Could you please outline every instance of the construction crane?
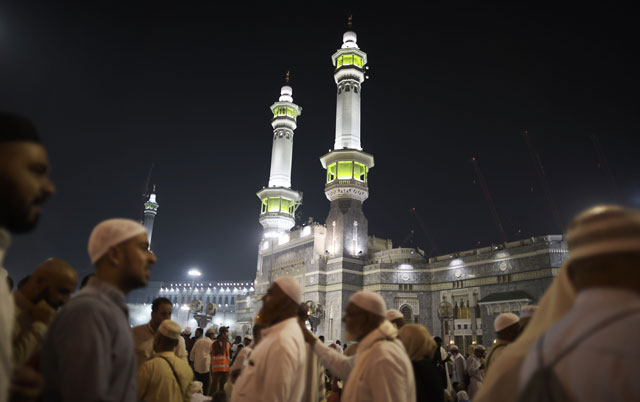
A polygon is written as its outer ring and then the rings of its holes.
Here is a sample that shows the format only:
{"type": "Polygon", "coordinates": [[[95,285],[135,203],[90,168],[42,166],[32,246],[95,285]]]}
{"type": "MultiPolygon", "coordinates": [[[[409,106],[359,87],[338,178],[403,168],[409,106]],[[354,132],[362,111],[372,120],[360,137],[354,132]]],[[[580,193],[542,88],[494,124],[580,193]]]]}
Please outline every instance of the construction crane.
{"type": "Polygon", "coordinates": [[[480,169],[475,156],[471,158],[471,162],[478,178],[478,182],[479,182],[486,200],[489,206],[495,225],[498,230],[501,237],[503,243],[506,243],[507,241],[504,229],[499,217],[485,179],[480,169]]]}
{"type": "Polygon", "coordinates": [[[539,179],[541,186],[542,187],[550,209],[552,214],[552,217],[558,233],[563,233],[563,228],[556,206],[551,194],[546,177],[545,171],[540,157],[538,153],[535,149],[530,139],[528,131],[523,129],[522,136],[527,146],[539,179]]]}

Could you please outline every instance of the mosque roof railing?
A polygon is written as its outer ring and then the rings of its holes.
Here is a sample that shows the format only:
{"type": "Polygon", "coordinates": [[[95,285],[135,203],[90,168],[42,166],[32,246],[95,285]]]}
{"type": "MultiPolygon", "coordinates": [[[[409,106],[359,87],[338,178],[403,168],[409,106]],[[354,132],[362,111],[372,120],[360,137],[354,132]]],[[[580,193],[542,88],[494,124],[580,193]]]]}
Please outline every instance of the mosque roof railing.
{"type": "Polygon", "coordinates": [[[524,291],[518,290],[505,292],[493,293],[488,295],[478,301],[479,304],[500,302],[513,301],[520,301],[524,300],[533,301],[534,299],[529,294],[524,291]]]}

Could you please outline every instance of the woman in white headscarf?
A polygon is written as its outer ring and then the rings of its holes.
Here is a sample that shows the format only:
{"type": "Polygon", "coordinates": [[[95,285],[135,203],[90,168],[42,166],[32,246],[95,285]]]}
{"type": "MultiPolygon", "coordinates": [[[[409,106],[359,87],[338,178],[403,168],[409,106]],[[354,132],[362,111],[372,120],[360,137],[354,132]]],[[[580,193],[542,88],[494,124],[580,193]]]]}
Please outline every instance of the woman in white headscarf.
{"type": "Polygon", "coordinates": [[[412,364],[415,378],[417,401],[443,401],[444,393],[444,388],[442,382],[431,357],[436,352],[437,344],[429,332],[424,326],[417,324],[406,324],[399,330],[398,337],[404,345],[412,364]]]}

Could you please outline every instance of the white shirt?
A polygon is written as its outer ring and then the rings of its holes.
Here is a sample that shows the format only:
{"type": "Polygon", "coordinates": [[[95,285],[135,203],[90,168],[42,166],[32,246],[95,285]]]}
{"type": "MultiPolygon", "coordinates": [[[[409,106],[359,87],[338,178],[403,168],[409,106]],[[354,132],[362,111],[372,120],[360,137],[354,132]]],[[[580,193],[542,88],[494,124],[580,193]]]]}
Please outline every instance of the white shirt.
{"type": "Polygon", "coordinates": [[[464,357],[458,352],[453,359],[453,381],[461,384],[464,386],[465,375],[466,371],[466,366],[464,357]]]}
{"type": "Polygon", "coordinates": [[[292,317],[276,324],[262,331],[263,338],[251,353],[248,361],[234,385],[231,402],[254,401],[259,400],[263,402],[300,402],[305,386],[303,378],[306,361],[306,352],[304,338],[296,317],[292,317]]]}
{"type": "Polygon", "coordinates": [[[12,337],[15,317],[14,314],[14,302],[7,284],[7,280],[8,272],[1,266],[6,252],[9,246],[11,238],[9,234],[4,228],[0,228],[0,402],[6,402],[8,399],[8,395],[12,370],[12,337]]]}
{"type": "MultiPolygon", "coordinates": [[[[578,339],[583,339],[576,348],[554,365],[554,373],[571,401],[593,401],[597,400],[618,401],[640,401],[640,386],[638,364],[640,360],[640,349],[634,346],[634,342],[640,338],[640,295],[636,292],[611,288],[594,288],[581,291],[577,296],[573,308],[544,334],[543,362],[547,364],[578,339]],[[635,309],[635,313],[611,323],[605,323],[610,317],[630,309],[635,309]]],[[[532,346],[525,358],[520,374],[519,386],[521,391],[538,367],[537,341],[532,346]]]]}
{"type": "Polygon", "coordinates": [[[211,350],[213,342],[209,337],[205,337],[197,340],[192,348],[190,355],[190,360],[194,362],[194,369],[197,373],[202,374],[208,373],[211,369],[211,350]]]}

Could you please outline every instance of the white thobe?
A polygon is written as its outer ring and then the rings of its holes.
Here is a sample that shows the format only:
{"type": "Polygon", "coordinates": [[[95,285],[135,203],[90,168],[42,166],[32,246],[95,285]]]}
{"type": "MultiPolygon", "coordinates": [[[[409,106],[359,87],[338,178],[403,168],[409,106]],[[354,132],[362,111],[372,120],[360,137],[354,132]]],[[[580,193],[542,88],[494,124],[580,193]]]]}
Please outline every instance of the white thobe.
{"type": "Polygon", "coordinates": [[[299,402],[302,397],[305,383],[303,379],[306,362],[306,351],[304,338],[296,317],[292,317],[276,324],[262,331],[262,339],[252,352],[247,363],[243,369],[233,388],[231,402],[253,401],[258,400],[262,402],[299,402]]]}
{"type": "MultiPolygon", "coordinates": [[[[544,334],[543,359],[544,365],[549,363],[578,339],[583,339],[572,351],[554,365],[553,370],[569,400],[578,401],[627,401],[640,400],[640,386],[638,364],[640,360],[640,349],[620,339],[633,340],[640,339],[640,295],[636,292],[611,288],[592,288],[580,292],[577,296],[573,308],[559,321],[544,334]],[[635,311],[614,322],[605,322],[610,318],[631,309],[635,311]]],[[[520,374],[519,386],[521,391],[538,367],[537,341],[532,346],[525,358],[520,374]]]]}
{"type": "Polygon", "coordinates": [[[6,252],[10,244],[10,235],[5,229],[0,227],[0,402],[7,402],[13,365],[12,358],[12,337],[15,317],[14,314],[14,302],[7,284],[7,271],[1,266],[6,252]]]}
{"type": "Polygon", "coordinates": [[[193,365],[194,371],[200,374],[205,374],[210,372],[211,368],[211,349],[213,342],[210,338],[204,337],[196,341],[191,351],[190,356],[190,360],[194,363],[193,365]]]}
{"type": "Polygon", "coordinates": [[[466,360],[467,372],[470,378],[470,382],[468,386],[467,392],[470,400],[472,400],[482,384],[483,379],[482,368],[481,370],[482,363],[478,357],[474,355],[472,355],[466,360]]]}
{"type": "Polygon", "coordinates": [[[318,357],[323,366],[329,368],[329,371],[340,379],[346,381],[355,364],[356,355],[348,356],[341,354],[336,350],[325,345],[319,341],[315,341],[313,350],[318,357]]]}
{"type": "MultiPolygon", "coordinates": [[[[355,364],[350,372],[345,385],[341,400],[343,402],[380,402],[384,401],[405,402],[414,402],[416,398],[415,378],[411,362],[402,343],[397,338],[397,328],[388,321],[384,321],[379,327],[369,333],[360,341],[355,358],[355,364]]],[[[331,372],[335,372],[336,367],[327,366],[331,372]]],[[[341,365],[346,366],[346,361],[341,365]]]]}
{"type": "Polygon", "coordinates": [[[458,352],[453,359],[453,381],[458,383],[465,387],[466,387],[465,381],[466,365],[464,357],[458,352]]]}

